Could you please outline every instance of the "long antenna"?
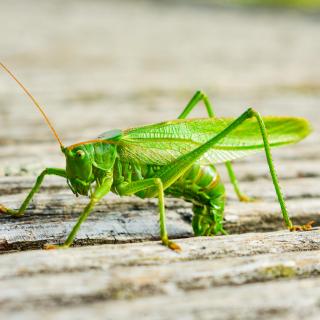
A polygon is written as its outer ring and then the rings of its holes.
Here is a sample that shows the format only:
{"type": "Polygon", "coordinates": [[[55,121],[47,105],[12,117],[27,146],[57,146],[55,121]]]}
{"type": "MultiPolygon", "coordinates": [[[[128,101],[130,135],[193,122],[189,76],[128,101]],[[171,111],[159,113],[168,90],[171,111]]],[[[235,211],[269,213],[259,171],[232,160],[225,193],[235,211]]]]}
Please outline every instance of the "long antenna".
{"type": "Polygon", "coordinates": [[[63,145],[57,133],[54,128],[49,119],[40,105],[28,90],[16,77],[2,62],[0,62],[0,66],[16,81],[23,90],[29,97],[33,102],[38,109],[40,111],[53,134],[59,143],[62,148],[63,146],[63,145]]]}

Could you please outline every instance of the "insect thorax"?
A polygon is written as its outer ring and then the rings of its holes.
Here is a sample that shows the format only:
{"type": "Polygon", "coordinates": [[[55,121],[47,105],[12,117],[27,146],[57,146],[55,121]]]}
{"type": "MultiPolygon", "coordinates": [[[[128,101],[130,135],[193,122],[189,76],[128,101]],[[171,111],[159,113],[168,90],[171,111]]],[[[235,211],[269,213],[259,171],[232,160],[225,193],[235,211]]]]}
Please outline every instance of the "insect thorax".
{"type": "MultiPolygon", "coordinates": [[[[180,198],[197,203],[205,203],[218,196],[225,193],[224,187],[220,179],[220,177],[215,167],[212,165],[203,166],[196,163],[191,166],[179,179],[165,190],[165,193],[170,196],[180,198]]],[[[113,187],[112,191],[117,193],[116,186],[124,182],[128,183],[141,180],[155,177],[158,171],[162,169],[165,166],[149,165],[142,165],[134,163],[130,163],[117,158],[115,162],[113,174],[114,178],[113,187]]],[[[145,198],[144,197],[145,192],[140,192],[135,195],[145,198]]]]}

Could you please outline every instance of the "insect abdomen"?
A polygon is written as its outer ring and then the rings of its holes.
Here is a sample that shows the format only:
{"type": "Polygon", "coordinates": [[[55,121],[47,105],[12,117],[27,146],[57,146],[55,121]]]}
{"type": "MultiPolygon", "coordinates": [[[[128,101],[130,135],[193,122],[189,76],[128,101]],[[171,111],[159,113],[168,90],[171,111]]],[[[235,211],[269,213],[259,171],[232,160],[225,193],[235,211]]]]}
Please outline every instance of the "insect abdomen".
{"type": "Polygon", "coordinates": [[[198,164],[194,164],[188,171],[171,186],[165,190],[165,193],[172,196],[182,198],[193,203],[193,211],[194,215],[192,220],[192,224],[195,235],[212,235],[223,232],[223,216],[225,201],[225,188],[216,169],[213,165],[202,166],[198,164]]]}
{"type": "MultiPolygon", "coordinates": [[[[192,224],[195,235],[214,235],[223,232],[223,215],[225,200],[225,188],[216,169],[213,165],[202,166],[198,164],[194,164],[186,173],[181,176],[178,180],[165,190],[165,194],[173,197],[180,198],[193,203],[193,210],[194,214],[192,224]]],[[[114,172],[114,182],[112,191],[117,193],[117,185],[126,182],[128,183],[154,177],[162,167],[150,165],[143,166],[127,163],[117,159],[115,163],[114,172]]],[[[135,195],[142,198],[148,197],[147,189],[135,193],[135,195]]]]}

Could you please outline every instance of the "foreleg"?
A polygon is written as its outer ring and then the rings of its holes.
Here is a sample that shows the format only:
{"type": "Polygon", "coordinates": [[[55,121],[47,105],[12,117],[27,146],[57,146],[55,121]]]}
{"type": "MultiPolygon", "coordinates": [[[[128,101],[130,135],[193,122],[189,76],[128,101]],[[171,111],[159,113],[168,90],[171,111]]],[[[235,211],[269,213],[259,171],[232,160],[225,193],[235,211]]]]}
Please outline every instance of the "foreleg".
{"type": "Polygon", "coordinates": [[[46,249],[51,249],[68,248],[73,242],[80,228],[82,223],[87,219],[89,215],[92,211],[94,207],[98,202],[101,198],[102,198],[109,192],[111,187],[112,181],[112,180],[107,179],[109,180],[104,181],[99,187],[97,187],[93,193],[90,198],[90,202],[87,204],[79,218],[77,222],[74,226],[67,238],[65,242],[61,245],[49,244],[47,244],[43,247],[46,249]]]}
{"type": "Polygon", "coordinates": [[[0,204],[0,213],[3,213],[8,214],[14,216],[22,216],[25,212],[26,209],[33,197],[36,192],[38,192],[41,185],[46,175],[54,175],[66,178],[66,174],[65,170],[56,168],[46,168],[37,178],[35,184],[23,202],[18,210],[9,209],[4,206],[0,204]]]}

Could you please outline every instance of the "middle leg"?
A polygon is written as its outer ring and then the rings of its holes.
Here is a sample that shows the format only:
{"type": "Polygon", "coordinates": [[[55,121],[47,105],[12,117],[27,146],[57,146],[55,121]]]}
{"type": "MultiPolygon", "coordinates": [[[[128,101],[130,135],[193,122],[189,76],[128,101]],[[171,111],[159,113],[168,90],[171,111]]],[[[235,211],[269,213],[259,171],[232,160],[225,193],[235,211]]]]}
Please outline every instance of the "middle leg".
{"type": "MultiPolygon", "coordinates": [[[[116,187],[117,192],[120,196],[131,195],[136,193],[140,191],[146,191],[151,188],[156,190],[154,196],[158,196],[159,215],[160,225],[160,235],[162,244],[175,251],[179,251],[181,250],[180,246],[173,242],[168,239],[168,235],[166,227],[166,219],[164,201],[164,191],[163,184],[160,178],[149,178],[144,180],[136,181],[129,183],[122,183],[116,187]]],[[[147,197],[147,192],[145,194],[147,197]]]]}

